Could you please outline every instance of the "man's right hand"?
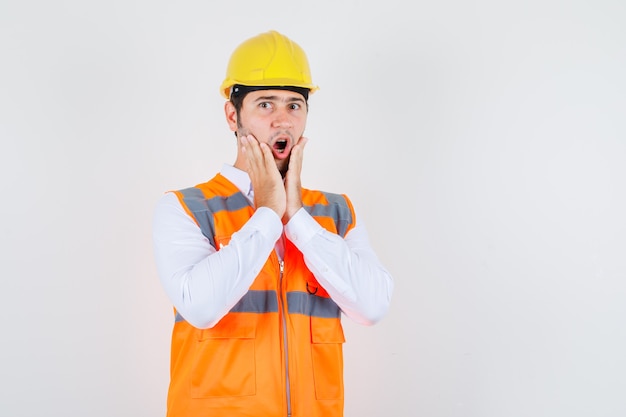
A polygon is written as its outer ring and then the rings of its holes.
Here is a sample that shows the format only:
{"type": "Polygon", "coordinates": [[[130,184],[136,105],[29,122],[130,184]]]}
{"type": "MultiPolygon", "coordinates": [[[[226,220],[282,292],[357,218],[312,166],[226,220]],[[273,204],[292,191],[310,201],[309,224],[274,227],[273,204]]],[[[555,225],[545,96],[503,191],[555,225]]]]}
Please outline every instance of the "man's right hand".
{"type": "Polygon", "coordinates": [[[240,139],[243,154],[246,155],[248,168],[247,171],[251,180],[254,193],[255,207],[267,207],[275,211],[281,219],[286,211],[286,194],[282,177],[278,169],[271,150],[267,144],[261,143],[252,135],[244,135],[240,139]]]}

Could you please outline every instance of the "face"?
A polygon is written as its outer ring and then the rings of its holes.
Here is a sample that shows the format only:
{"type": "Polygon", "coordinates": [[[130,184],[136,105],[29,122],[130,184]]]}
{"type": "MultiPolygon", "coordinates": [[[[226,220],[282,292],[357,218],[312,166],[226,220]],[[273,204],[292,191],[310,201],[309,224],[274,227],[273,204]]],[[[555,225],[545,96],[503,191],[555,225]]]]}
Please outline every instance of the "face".
{"type": "MultiPolygon", "coordinates": [[[[248,93],[244,99],[238,116],[231,102],[226,103],[226,114],[231,130],[237,131],[238,137],[251,134],[260,142],[269,144],[278,168],[282,175],[287,171],[291,150],[304,132],[308,113],[305,99],[301,94],[286,90],[260,90],[248,93]]],[[[238,157],[235,166],[245,170],[246,165],[238,150],[238,157]]]]}

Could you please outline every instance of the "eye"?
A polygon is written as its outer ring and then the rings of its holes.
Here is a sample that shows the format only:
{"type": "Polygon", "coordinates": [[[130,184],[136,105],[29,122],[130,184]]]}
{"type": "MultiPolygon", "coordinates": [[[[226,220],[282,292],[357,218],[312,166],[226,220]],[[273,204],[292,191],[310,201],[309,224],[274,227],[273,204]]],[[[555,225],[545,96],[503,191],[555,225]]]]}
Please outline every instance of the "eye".
{"type": "Polygon", "coordinates": [[[259,105],[260,108],[269,109],[272,107],[271,103],[269,102],[260,102],[259,105]]]}
{"type": "Polygon", "coordinates": [[[291,110],[297,110],[301,108],[301,105],[297,103],[291,103],[290,106],[289,106],[291,110]]]}

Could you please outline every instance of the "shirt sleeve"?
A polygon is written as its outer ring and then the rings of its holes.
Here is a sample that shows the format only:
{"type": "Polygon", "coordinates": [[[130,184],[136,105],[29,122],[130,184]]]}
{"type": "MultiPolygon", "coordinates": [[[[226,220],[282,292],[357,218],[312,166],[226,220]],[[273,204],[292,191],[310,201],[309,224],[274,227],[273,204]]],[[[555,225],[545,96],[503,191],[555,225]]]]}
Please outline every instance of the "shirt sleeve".
{"type": "Polygon", "coordinates": [[[371,247],[365,225],[361,222],[357,222],[344,238],[328,231],[318,224],[306,210],[302,208],[290,219],[285,228],[285,236],[302,252],[306,264],[318,281],[347,316],[358,323],[370,325],[380,320],[388,310],[393,290],[393,280],[390,274],[382,265],[371,247]]]}
{"type": "Polygon", "coordinates": [[[197,328],[209,328],[214,326],[245,294],[262,268],[280,236],[283,228],[282,222],[270,208],[260,207],[242,228],[231,236],[230,242],[218,251],[213,247],[192,218],[186,213],[175,194],[167,192],[157,203],[153,219],[153,244],[158,275],[164,289],[177,311],[184,319],[197,328]]]}

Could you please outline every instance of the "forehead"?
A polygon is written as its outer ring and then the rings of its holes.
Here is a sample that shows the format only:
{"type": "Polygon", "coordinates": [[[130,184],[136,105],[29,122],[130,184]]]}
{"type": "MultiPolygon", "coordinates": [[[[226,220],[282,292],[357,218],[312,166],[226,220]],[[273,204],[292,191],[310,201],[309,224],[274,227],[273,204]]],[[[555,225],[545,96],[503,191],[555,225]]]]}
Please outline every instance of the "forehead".
{"type": "Polygon", "coordinates": [[[262,100],[267,101],[290,102],[298,102],[305,103],[304,97],[299,93],[287,90],[269,89],[267,90],[259,90],[250,92],[245,96],[244,101],[247,102],[253,102],[262,100]]]}

